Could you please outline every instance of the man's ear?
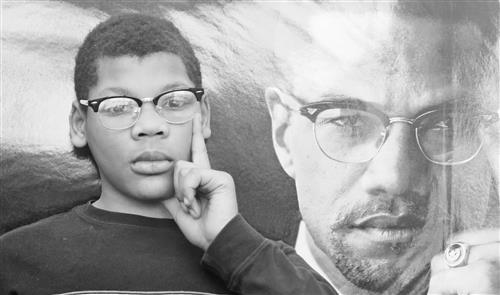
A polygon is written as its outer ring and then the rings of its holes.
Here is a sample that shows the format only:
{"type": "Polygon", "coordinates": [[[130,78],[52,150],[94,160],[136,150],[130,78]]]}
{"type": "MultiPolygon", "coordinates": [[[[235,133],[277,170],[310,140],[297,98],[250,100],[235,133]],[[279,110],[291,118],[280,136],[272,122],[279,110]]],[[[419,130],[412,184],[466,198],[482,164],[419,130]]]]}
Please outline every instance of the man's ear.
{"type": "Polygon", "coordinates": [[[202,98],[200,102],[201,108],[202,128],[203,138],[207,139],[211,136],[210,121],[210,113],[211,113],[209,100],[209,96],[205,94],[202,98]]]}
{"type": "Polygon", "coordinates": [[[273,87],[270,87],[265,90],[265,97],[267,105],[272,121],[272,134],[274,150],[283,169],[290,177],[294,178],[295,174],[292,157],[290,151],[289,136],[290,116],[291,112],[289,98],[277,88],[273,87]]]}
{"type": "Polygon", "coordinates": [[[71,142],[75,147],[80,148],[85,147],[87,144],[85,125],[86,119],[86,115],[80,106],[77,101],[73,101],[71,111],[69,116],[70,132],[70,138],[71,142]]]}

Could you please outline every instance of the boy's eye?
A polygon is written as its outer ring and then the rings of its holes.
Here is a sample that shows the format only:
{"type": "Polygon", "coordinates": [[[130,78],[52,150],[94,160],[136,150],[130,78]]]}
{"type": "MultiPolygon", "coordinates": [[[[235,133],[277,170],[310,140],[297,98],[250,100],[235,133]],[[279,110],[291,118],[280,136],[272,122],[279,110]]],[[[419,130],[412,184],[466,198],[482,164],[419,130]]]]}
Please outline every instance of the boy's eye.
{"type": "Polygon", "coordinates": [[[185,105],[185,101],[182,99],[174,98],[170,98],[172,99],[165,100],[162,105],[162,107],[171,108],[179,108],[185,105]]]}
{"type": "Polygon", "coordinates": [[[180,109],[187,107],[196,102],[196,98],[192,92],[186,91],[178,91],[174,92],[168,93],[161,97],[158,102],[158,106],[162,109],[169,109],[173,110],[180,109]]]}
{"type": "Polygon", "coordinates": [[[102,102],[99,108],[99,112],[106,115],[113,116],[128,113],[134,112],[137,108],[137,103],[131,99],[123,98],[111,98],[113,99],[108,99],[102,102]]]}

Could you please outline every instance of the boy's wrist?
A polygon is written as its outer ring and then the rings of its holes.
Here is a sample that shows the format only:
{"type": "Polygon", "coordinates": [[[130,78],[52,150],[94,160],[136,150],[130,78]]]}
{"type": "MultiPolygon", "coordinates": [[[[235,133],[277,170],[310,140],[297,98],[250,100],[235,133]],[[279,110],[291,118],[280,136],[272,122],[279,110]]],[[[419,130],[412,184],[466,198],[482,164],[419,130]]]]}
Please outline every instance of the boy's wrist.
{"type": "Polygon", "coordinates": [[[224,238],[224,232],[228,226],[235,221],[235,220],[239,215],[239,213],[237,211],[230,219],[229,217],[226,223],[218,230],[214,231],[217,233],[208,236],[205,243],[201,248],[206,252],[210,246],[214,243],[214,241],[218,239],[218,238],[222,233],[222,238],[224,238]]]}
{"type": "Polygon", "coordinates": [[[215,238],[204,253],[202,260],[202,264],[216,273],[225,280],[228,280],[232,273],[253,253],[267,240],[251,226],[246,221],[239,213],[231,219],[215,238]]]}

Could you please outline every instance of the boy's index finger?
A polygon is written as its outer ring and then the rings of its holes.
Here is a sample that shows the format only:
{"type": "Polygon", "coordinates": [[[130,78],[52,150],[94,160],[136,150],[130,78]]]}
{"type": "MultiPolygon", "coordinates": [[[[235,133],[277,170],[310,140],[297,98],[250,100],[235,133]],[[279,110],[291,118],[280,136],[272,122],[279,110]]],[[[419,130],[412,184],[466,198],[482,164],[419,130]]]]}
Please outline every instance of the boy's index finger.
{"type": "Polygon", "coordinates": [[[192,158],[192,162],[199,167],[202,168],[210,169],[210,164],[207,149],[205,144],[205,140],[202,131],[201,116],[198,112],[193,119],[192,147],[191,148],[192,158]]]}

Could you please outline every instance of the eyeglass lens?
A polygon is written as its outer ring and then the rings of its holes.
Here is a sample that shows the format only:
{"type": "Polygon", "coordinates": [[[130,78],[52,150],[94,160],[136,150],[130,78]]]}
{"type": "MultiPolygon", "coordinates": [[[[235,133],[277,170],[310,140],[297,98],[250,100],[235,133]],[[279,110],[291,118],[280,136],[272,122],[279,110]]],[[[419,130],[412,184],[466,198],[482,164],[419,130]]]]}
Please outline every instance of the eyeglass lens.
{"type": "Polygon", "coordinates": [[[332,158],[347,162],[364,162],[369,160],[377,151],[383,140],[385,129],[383,122],[376,116],[370,113],[358,110],[335,108],[337,109],[328,109],[320,113],[316,119],[315,128],[316,139],[323,152],[332,158]]]}
{"type": "MultiPolygon", "coordinates": [[[[102,123],[106,128],[113,129],[124,129],[130,127],[135,124],[139,117],[141,112],[141,108],[135,100],[127,97],[115,97],[104,100],[99,106],[98,114],[102,123]]],[[[176,91],[165,94],[157,99],[156,109],[157,113],[169,123],[183,123],[191,119],[197,111],[197,100],[194,94],[189,91],[176,91]]]]}
{"type": "Polygon", "coordinates": [[[454,163],[466,161],[476,154],[482,143],[479,131],[481,123],[481,117],[467,115],[462,112],[455,111],[453,112],[434,112],[423,118],[422,119],[416,131],[418,141],[423,152],[432,160],[439,163],[454,163]]]}
{"type": "MultiPolygon", "coordinates": [[[[374,114],[362,110],[334,108],[322,111],[317,117],[314,125],[316,140],[320,148],[328,157],[342,162],[359,163],[368,161],[376,155],[384,142],[387,128],[382,119],[374,114]]],[[[425,156],[433,162],[445,164],[467,161],[477,153],[482,143],[478,130],[481,123],[480,116],[468,116],[456,111],[448,111],[442,112],[436,111],[419,118],[415,124],[418,144],[425,156]]]]}

